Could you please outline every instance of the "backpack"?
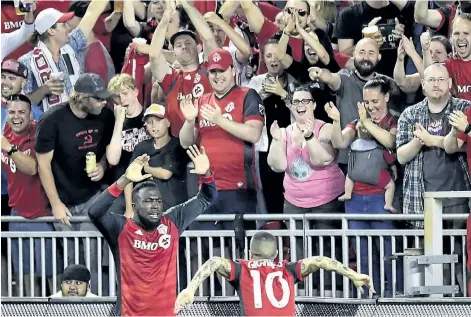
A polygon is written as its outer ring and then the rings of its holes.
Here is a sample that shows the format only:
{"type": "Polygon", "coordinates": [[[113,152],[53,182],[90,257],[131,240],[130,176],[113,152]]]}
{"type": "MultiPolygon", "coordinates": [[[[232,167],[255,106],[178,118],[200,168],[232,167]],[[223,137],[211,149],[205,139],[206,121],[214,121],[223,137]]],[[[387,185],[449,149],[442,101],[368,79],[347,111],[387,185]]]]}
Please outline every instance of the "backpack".
{"type": "Polygon", "coordinates": [[[380,177],[381,169],[387,168],[388,165],[384,157],[384,148],[374,140],[357,139],[351,144],[349,153],[348,168],[348,177],[355,182],[360,182],[372,185],[377,185],[380,177]]]}

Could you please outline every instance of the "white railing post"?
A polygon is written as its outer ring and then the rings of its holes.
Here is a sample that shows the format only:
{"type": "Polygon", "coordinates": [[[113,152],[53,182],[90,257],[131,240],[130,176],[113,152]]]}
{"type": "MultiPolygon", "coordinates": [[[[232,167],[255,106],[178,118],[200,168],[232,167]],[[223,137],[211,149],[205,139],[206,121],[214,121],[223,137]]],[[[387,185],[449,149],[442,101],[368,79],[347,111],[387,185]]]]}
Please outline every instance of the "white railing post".
{"type": "MultiPolygon", "coordinates": [[[[424,201],[424,252],[425,256],[439,255],[443,255],[443,237],[442,206],[442,201],[433,197],[427,197],[426,194],[424,201]]],[[[443,264],[432,264],[425,267],[425,285],[430,286],[443,286],[443,264]]],[[[432,294],[431,297],[443,297],[443,294],[432,294]]]]}

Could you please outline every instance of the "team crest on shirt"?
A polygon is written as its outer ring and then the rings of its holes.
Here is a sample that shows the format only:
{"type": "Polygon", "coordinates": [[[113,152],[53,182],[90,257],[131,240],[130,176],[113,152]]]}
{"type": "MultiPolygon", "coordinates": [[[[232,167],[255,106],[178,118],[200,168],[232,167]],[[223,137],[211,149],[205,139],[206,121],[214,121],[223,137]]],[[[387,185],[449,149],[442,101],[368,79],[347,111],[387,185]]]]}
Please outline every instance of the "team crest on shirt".
{"type": "Polygon", "coordinates": [[[192,94],[194,98],[198,98],[202,96],[204,92],[204,86],[202,84],[198,84],[193,87],[192,94]]]}
{"type": "Polygon", "coordinates": [[[215,53],[213,56],[213,62],[218,62],[222,59],[219,53],[215,53]]]}
{"type": "Polygon", "coordinates": [[[157,231],[161,234],[168,234],[168,226],[164,225],[165,224],[161,224],[157,227],[157,231]]]}
{"type": "Polygon", "coordinates": [[[228,112],[232,112],[235,108],[234,102],[231,102],[225,107],[225,111],[228,112]]]}

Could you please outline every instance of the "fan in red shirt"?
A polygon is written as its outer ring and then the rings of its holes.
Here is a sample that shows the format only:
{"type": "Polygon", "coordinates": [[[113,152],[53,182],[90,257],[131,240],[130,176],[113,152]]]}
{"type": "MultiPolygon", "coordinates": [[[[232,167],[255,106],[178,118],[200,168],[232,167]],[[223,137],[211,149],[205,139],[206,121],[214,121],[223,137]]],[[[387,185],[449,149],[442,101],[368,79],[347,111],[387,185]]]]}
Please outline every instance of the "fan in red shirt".
{"type": "MultiPolygon", "coordinates": [[[[215,214],[256,213],[257,199],[256,195],[257,183],[255,169],[255,156],[254,145],[260,138],[264,123],[264,108],[262,100],[255,90],[243,87],[237,86],[235,82],[235,71],[231,54],[223,49],[218,49],[209,55],[208,62],[209,78],[213,92],[203,95],[194,104],[191,99],[186,99],[180,103],[181,110],[186,120],[179,134],[181,146],[187,148],[199,140],[200,144],[205,147],[215,172],[215,177],[220,199],[206,212],[215,214]]],[[[191,226],[195,230],[233,229],[233,222],[218,222],[216,229],[213,222],[197,222],[194,226],[204,226],[204,228],[191,226]]]]}
{"type": "Polygon", "coordinates": [[[456,56],[445,61],[445,65],[453,81],[454,94],[458,97],[464,99],[471,100],[471,14],[467,13],[457,17],[453,23],[452,41],[453,45],[456,49],[456,56]]]}
{"type": "Polygon", "coordinates": [[[117,307],[116,316],[173,316],[173,303],[176,297],[177,283],[177,255],[179,236],[217,197],[217,192],[209,166],[209,161],[203,148],[199,149],[194,145],[187,151],[195,166],[191,173],[201,175],[202,186],[198,194],[186,202],[171,208],[163,214],[163,202],[166,198],[162,196],[156,183],[152,181],[144,181],[153,175],[142,175],[143,167],[148,164],[150,157],[146,154],[138,157],[130,165],[122,176],[96,199],[90,208],[89,215],[92,222],[103,235],[108,242],[116,264],[118,286],[117,307]],[[129,183],[135,183],[132,195],[132,203],[134,215],[130,218],[114,213],[109,210],[114,201],[129,183]]]}
{"type": "MultiPolygon", "coordinates": [[[[196,34],[190,30],[182,29],[171,36],[169,40],[180,68],[176,69],[169,66],[162,52],[168,30],[172,20],[172,16],[176,10],[170,3],[166,8],[164,14],[155,31],[151,42],[150,55],[151,68],[154,79],[159,82],[165,95],[165,102],[168,118],[171,124],[171,134],[177,137],[185,120],[179,108],[179,101],[185,98],[197,99],[207,92],[211,91],[207,72],[204,64],[200,65],[198,51],[196,34]]],[[[203,42],[205,56],[218,47],[211,30],[201,14],[193,7],[182,1],[182,5],[190,18],[197,29],[199,35],[203,42]]]]}
{"type": "Polygon", "coordinates": [[[356,287],[363,293],[363,287],[367,287],[374,293],[371,277],[355,272],[341,263],[327,257],[318,256],[301,260],[297,262],[278,261],[278,245],[277,238],[268,232],[259,231],[252,237],[250,245],[249,260],[239,260],[233,261],[223,258],[215,257],[207,261],[198,271],[186,289],[179,294],[175,303],[175,312],[178,313],[183,307],[193,303],[195,293],[204,280],[216,272],[228,280],[237,291],[240,299],[242,316],[295,316],[295,284],[317,270],[322,269],[336,272],[351,279],[356,287]]]}

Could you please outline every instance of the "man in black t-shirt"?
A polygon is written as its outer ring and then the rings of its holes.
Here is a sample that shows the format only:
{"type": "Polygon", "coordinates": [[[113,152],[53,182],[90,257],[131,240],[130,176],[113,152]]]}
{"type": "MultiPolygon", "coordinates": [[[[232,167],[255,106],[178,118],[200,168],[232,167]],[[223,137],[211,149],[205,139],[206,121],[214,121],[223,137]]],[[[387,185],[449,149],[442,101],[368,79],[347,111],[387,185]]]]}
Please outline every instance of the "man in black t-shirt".
{"type": "Polygon", "coordinates": [[[375,19],[381,17],[376,23],[383,37],[383,43],[380,49],[380,53],[382,57],[377,69],[379,73],[392,77],[395,63],[397,56],[397,48],[400,39],[403,33],[408,38],[412,36],[414,19],[414,2],[405,0],[384,1],[372,0],[367,0],[344,9],[340,13],[334,31],[334,38],[338,40],[339,51],[352,56],[356,43],[363,38],[362,29],[375,19]]]}
{"type": "MultiPolygon", "coordinates": [[[[104,106],[106,102],[112,95],[106,88],[104,81],[100,76],[90,73],[84,73],[77,81],[74,86],[74,90],[69,100],[70,104],[57,105],[45,113],[38,123],[35,147],[37,155],[39,175],[44,189],[51,205],[53,213],[58,222],[54,224],[56,231],[97,231],[91,223],[75,223],[71,226],[70,219],[74,216],[87,216],[90,205],[99,194],[100,182],[103,177],[107,164],[105,153],[113,131],[114,120],[112,112],[104,106]],[[87,174],[86,170],[86,154],[92,151],[96,157],[96,167],[87,174]]],[[[97,292],[97,256],[96,241],[91,240],[89,252],[84,255],[90,255],[90,264],[92,275],[92,291],[97,292]]],[[[75,263],[74,240],[67,244],[67,252],[69,264],[75,263]]]]}

